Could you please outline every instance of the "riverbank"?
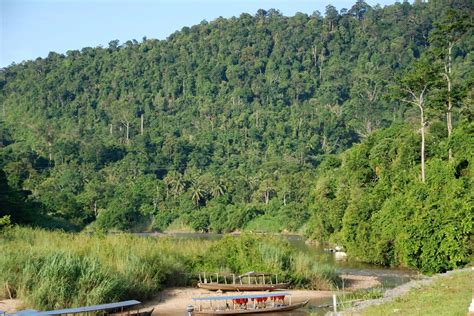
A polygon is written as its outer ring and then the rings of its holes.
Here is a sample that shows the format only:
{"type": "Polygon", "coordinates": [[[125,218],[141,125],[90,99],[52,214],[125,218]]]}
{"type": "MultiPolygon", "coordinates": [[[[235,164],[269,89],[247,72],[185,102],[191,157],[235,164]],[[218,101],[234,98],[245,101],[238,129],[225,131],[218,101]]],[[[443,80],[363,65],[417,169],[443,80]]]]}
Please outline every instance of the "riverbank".
{"type": "Polygon", "coordinates": [[[24,302],[18,299],[3,299],[5,300],[0,300],[0,311],[2,311],[8,314],[11,313],[13,313],[23,309],[25,305],[24,302]]]}
{"type": "MultiPolygon", "coordinates": [[[[214,295],[221,295],[214,292],[210,292],[204,289],[184,287],[176,287],[167,289],[166,289],[151,300],[145,303],[145,308],[155,308],[153,315],[159,316],[170,315],[181,315],[188,305],[192,303],[192,298],[214,295]]],[[[367,289],[376,287],[380,285],[379,280],[375,277],[370,276],[350,275],[346,274],[341,276],[347,285],[345,289],[347,291],[353,291],[363,289],[367,289]]],[[[312,290],[288,290],[292,297],[292,301],[297,302],[308,300],[312,300],[324,298],[330,298],[334,292],[330,291],[312,290]]],[[[256,292],[225,292],[226,295],[256,294],[256,292]]]]}
{"type": "Polygon", "coordinates": [[[414,280],[390,290],[387,290],[382,298],[360,302],[351,308],[344,311],[343,315],[359,316],[392,315],[462,315],[466,315],[472,299],[473,290],[474,271],[472,267],[448,272],[419,280],[414,280]]]}

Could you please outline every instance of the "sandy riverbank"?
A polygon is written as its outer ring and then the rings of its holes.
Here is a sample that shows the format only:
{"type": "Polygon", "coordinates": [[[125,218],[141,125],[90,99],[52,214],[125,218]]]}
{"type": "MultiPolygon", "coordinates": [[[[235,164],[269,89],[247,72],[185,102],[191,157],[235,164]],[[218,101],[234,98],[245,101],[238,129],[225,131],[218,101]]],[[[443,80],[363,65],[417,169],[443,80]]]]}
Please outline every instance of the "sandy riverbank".
{"type": "MultiPolygon", "coordinates": [[[[188,305],[192,303],[192,298],[197,297],[213,295],[221,295],[203,289],[187,287],[179,287],[177,288],[168,288],[161,292],[151,300],[144,303],[145,309],[154,308],[154,314],[156,316],[177,314],[181,315],[188,305]]],[[[377,278],[372,276],[348,275],[340,275],[344,280],[345,290],[350,291],[375,287],[381,284],[377,278]]],[[[330,297],[334,292],[330,291],[301,290],[287,290],[291,293],[293,302],[330,297]]],[[[19,300],[16,299],[12,300],[0,300],[0,310],[10,313],[23,309],[30,308],[24,304],[19,300]]],[[[226,292],[226,295],[241,294],[247,294],[251,292],[226,292]]]]}
{"type": "MultiPolygon", "coordinates": [[[[155,308],[153,315],[159,316],[164,315],[176,315],[185,311],[187,306],[192,303],[192,298],[213,295],[222,295],[217,293],[197,288],[182,287],[166,289],[154,298],[144,304],[146,308],[155,308]]],[[[340,275],[343,277],[345,285],[345,290],[350,291],[372,288],[381,284],[376,277],[355,275],[340,275]]],[[[331,291],[305,290],[289,290],[285,292],[291,293],[293,303],[307,300],[311,300],[331,297],[334,292],[331,291]]],[[[256,294],[259,292],[226,292],[225,295],[256,294]]]]}
{"type": "Polygon", "coordinates": [[[2,311],[6,313],[11,313],[24,309],[23,303],[21,300],[17,299],[7,299],[3,300],[0,300],[0,311],[2,311]]]}

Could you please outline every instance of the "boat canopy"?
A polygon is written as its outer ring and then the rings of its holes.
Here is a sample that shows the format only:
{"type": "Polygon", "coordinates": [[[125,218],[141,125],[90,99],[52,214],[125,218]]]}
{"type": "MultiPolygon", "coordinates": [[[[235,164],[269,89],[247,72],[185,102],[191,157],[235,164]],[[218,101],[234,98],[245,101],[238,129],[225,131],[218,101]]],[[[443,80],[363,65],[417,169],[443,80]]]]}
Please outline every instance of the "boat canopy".
{"type": "Polygon", "coordinates": [[[211,296],[203,297],[191,298],[195,301],[217,300],[223,300],[244,299],[248,299],[265,298],[278,297],[282,297],[290,295],[289,293],[285,292],[277,292],[276,293],[254,294],[244,295],[240,295],[218,296],[211,296]]]}
{"type": "Polygon", "coordinates": [[[105,310],[110,310],[128,307],[135,306],[141,304],[141,302],[136,300],[128,300],[130,301],[125,301],[113,303],[90,306],[81,307],[66,309],[46,311],[27,310],[18,312],[13,314],[9,314],[9,316],[40,316],[53,315],[74,314],[92,312],[100,311],[105,310]]]}

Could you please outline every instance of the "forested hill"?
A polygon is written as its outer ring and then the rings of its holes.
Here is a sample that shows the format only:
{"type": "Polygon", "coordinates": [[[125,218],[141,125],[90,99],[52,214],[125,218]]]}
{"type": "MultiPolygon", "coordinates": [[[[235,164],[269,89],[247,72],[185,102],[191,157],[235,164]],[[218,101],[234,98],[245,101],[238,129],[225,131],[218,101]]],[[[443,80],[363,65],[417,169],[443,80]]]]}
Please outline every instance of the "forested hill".
{"type": "MultiPolygon", "coordinates": [[[[404,171],[406,178],[396,185],[400,192],[419,182],[419,162],[418,108],[405,100],[403,84],[414,85],[420,80],[410,80],[423,59],[431,68],[427,98],[427,162],[437,159],[461,173],[470,186],[469,160],[463,150],[470,141],[469,127],[472,122],[473,43],[472,28],[473,7],[471,0],[398,3],[384,7],[372,7],[359,0],[351,9],[338,11],[329,5],[323,15],[318,12],[285,17],[275,8],[228,19],[221,18],[182,29],[162,41],[147,39],[123,42],[111,41],[108,47],[86,48],[12,65],[1,70],[0,186],[2,191],[0,215],[10,214],[15,222],[79,229],[91,224],[91,228],[144,229],[188,228],[219,232],[240,229],[282,231],[304,230],[316,239],[340,240],[350,247],[355,221],[367,221],[389,194],[389,182],[385,183],[388,191],[372,192],[370,208],[362,216],[349,212],[351,208],[365,209],[364,197],[384,170],[367,151],[351,158],[351,169],[340,165],[349,153],[337,155],[357,143],[377,148],[378,156],[389,166],[402,153],[405,160],[389,172],[404,171]],[[452,105],[453,131],[459,133],[459,150],[448,160],[448,148],[454,149],[445,122],[447,98],[452,105]],[[449,92],[443,74],[449,46],[451,87],[449,92]],[[365,180],[345,183],[345,174],[366,171],[365,180]],[[334,205],[324,199],[341,199],[341,204],[334,205]],[[383,133],[389,133],[393,139],[382,137],[383,133]]],[[[399,253],[377,260],[382,263],[396,263],[399,253]]],[[[373,254],[358,254],[364,259],[375,261],[373,254]]],[[[471,236],[472,226],[462,236],[471,236]]]]}

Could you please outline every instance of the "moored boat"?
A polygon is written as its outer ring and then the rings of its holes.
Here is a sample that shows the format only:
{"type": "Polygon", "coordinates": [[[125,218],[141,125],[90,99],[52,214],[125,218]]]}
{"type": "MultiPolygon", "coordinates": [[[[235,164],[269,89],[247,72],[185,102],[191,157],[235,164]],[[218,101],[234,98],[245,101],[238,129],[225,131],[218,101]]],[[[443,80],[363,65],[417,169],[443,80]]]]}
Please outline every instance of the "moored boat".
{"type": "Polygon", "coordinates": [[[271,291],[281,289],[286,289],[290,286],[288,282],[278,282],[278,276],[273,274],[265,273],[248,272],[242,275],[237,276],[234,274],[221,274],[217,273],[213,274],[199,274],[199,281],[197,286],[204,289],[216,291],[271,291]]]}
{"type": "Polygon", "coordinates": [[[308,300],[296,303],[291,303],[291,297],[289,293],[267,293],[265,294],[242,295],[224,296],[214,296],[193,298],[193,300],[199,304],[193,312],[193,315],[205,316],[206,315],[233,315],[248,314],[265,313],[287,311],[294,310],[305,306],[308,302],[308,300]],[[285,297],[289,297],[289,302],[285,303],[285,297]],[[207,306],[203,307],[203,303],[208,302],[207,306]]]}

